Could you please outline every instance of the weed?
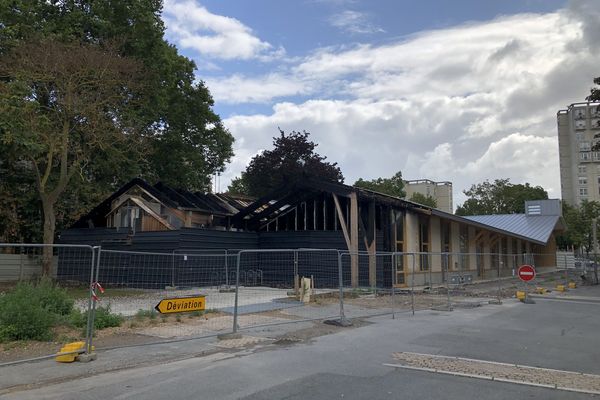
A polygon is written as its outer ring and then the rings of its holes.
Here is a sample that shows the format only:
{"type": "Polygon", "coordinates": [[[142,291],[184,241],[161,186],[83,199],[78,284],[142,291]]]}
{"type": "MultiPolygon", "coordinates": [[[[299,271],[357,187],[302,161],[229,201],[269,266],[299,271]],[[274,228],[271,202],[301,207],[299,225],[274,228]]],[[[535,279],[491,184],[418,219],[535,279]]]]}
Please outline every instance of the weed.
{"type": "Polygon", "coordinates": [[[152,320],[157,318],[157,313],[155,309],[149,310],[139,309],[137,313],[135,314],[135,318],[139,320],[144,320],[142,319],[148,318],[152,320]]]}

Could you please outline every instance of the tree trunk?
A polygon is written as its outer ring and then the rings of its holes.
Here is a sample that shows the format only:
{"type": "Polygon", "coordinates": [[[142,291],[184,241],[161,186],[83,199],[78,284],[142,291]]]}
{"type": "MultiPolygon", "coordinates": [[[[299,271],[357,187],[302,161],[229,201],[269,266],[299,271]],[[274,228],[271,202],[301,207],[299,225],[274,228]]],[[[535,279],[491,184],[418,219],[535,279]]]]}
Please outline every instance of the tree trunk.
{"type": "Polygon", "coordinates": [[[50,245],[54,244],[55,225],[56,219],[54,208],[55,202],[45,196],[41,196],[42,202],[44,222],[43,229],[43,242],[44,244],[42,260],[42,272],[44,276],[48,276],[51,274],[53,255],[53,247],[50,245]]]}

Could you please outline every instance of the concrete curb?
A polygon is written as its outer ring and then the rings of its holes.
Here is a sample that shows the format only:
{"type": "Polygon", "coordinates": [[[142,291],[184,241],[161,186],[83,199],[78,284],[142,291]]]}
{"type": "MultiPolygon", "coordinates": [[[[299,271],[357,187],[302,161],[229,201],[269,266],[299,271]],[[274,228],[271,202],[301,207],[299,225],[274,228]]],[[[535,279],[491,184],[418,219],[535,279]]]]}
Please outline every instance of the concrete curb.
{"type": "Polygon", "coordinates": [[[560,297],[552,296],[546,296],[534,294],[529,294],[529,297],[546,300],[567,301],[575,301],[580,302],[595,303],[600,304],[600,297],[596,297],[574,296],[564,296],[560,297]]]}

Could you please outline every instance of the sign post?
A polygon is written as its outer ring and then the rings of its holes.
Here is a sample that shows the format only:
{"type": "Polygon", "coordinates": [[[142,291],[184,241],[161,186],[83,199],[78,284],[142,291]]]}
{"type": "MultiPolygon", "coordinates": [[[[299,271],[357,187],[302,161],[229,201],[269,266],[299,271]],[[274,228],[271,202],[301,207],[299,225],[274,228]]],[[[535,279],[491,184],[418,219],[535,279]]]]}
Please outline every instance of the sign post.
{"type": "Polygon", "coordinates": [[[530,265],[526,264],[520,266],[517,272],[518,276],[525,284],[525,297],[523,300],[524,303],[529,304],[536,304],[533,300],[529,298],[528,294],[529,282],[535,278],[536,274],[535,268],[530,265]]]}

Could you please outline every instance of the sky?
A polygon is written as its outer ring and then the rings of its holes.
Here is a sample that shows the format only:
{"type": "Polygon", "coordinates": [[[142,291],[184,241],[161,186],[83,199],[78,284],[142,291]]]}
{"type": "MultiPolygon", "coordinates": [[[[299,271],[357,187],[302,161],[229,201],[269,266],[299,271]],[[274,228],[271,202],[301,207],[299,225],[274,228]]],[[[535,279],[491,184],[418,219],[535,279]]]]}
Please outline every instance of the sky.
{"type": "Polygon", "coordinates": [[[544,186],[551,198],[560,198],[560,190],[556,112],[586,98],[600,69],[600,0],[418,0],[252,0],[165,0],[163,13],[167,40],[176,45],[181,53],[197,62],[196,78],[205,82],[215,101],[214,109],[235,138],[233,159],[221,176],[219,186],[223,192],[232,178],[239,176],[253,156],[270,147],[279,130],[309,131],[319,153],[339,164],[348,185],[360,178],[390,177],[400,170],[405,179],[428,179],[453,182],[455,206],[465,201],[464,190],[487,179],[510,178],[511,182],[544,186]]]}

